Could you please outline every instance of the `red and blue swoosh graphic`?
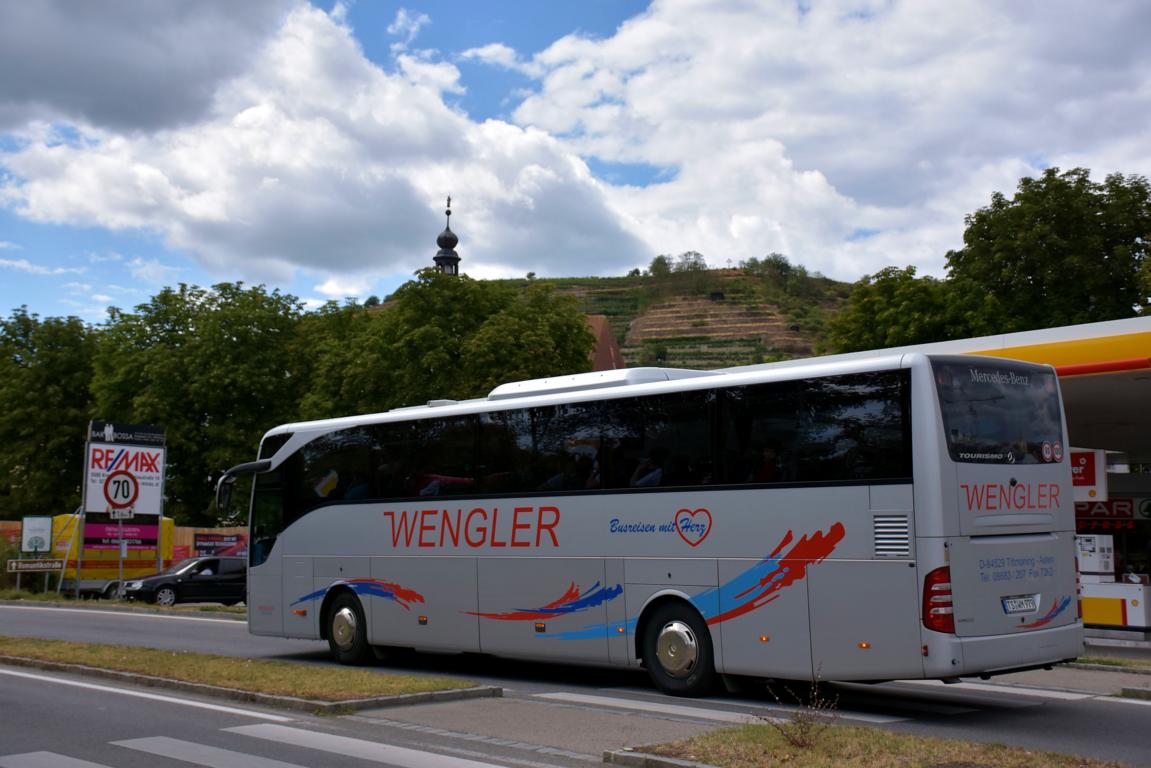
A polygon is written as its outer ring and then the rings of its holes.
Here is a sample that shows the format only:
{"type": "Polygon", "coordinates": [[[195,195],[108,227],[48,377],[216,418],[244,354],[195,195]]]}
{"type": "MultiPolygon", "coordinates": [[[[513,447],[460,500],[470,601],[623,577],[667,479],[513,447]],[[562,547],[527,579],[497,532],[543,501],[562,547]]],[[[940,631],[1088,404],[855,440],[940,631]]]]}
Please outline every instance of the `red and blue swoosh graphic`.
{"type": "MultiPolygon", "coordinates": [[[[846,536],[845,526],[837,521],[828,530],[802,536],[797,542],[793,531],[789,531],[768,556],[720,587],[706,590],[690,599],[708,625],[719,624],[752,612],[777,599],[783,590],[805,578],[809,567],[826,559],[846,536]]],[[[618,584],[610,590],[589,590],[586,596],[597,598],[581,605],[585,596],[574,597],[579,591],[573,583],[563,598],[539,609],[501,614],[475,614],[483,617],[507,620],[540,620],[582,610],[618,597],[623,588],[618,584]]],[[[601,638],[608,634],[634,634],[638,621],[636,617],[620,621],[590,625],[580,630],[550,633],[537,633],[537,637],[571,640],[601,638]]]]}
{"type": "Polygon", "coordinates": [[[420,593],[391,582],[375,579],[351,579],[339,581],[332,585],[304,596],[292,602],[291,606],[322,599],[334,586],[343,585],[350,587],[357,595],[364,597],[380,597],[395,602],[408,611],[413,603],[424,603],[425,599],[420,593]]]}
{"type": "Polygon", "coordinates": [[[1042,627],[1050,623],[1059,615],[1068,608],[1072,601],[1071,596],[1065,596],[1059,600],[1053,599],[1051,608],[1044,616],[1031,623],[1019,625],[1017,629],[1033,629],[1042,627]]]}
{"type": "Polygon", "coordinates": [[[464,612],[468,615],[474,615],[482,618],[505,621],[520,621],[541,620],[578,612],[601,605],[619,596],[624,589],[618,584],[610,588],[602,586],[598,581],[585,592],[581,592],[577,584],[573,581],[562,596],[538,608],[520,609],[505,613],[464,612]]]}

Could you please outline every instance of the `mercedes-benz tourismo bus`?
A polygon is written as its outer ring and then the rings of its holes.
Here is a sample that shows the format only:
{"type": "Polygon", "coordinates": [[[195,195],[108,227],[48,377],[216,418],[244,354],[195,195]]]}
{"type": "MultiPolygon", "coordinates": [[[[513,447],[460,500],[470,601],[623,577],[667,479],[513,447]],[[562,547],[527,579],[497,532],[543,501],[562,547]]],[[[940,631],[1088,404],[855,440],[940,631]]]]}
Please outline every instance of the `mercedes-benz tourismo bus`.
{"type": "Polygon", "coordinates": [[[989,358],[908,354],[846,362],[824,361],[709,372],[642,368],[510,383],[475,401],[439,401],[377,414],[277,426],[264,436],[257,460],[230,470],[226,478],[254,473],[250,510],[249,625],[254,634],[327,640],[336,659],[355,664],[388,647],[480,653],[555,662],[645,667],[659,688],[679,695],[703,692],[717,675],[856,681],[983,675],[1048,665],[1080,654],[1083,628],[1077,617],[1073,508],[1067,442],[1057,377],[1050,367],[989,358]]]}

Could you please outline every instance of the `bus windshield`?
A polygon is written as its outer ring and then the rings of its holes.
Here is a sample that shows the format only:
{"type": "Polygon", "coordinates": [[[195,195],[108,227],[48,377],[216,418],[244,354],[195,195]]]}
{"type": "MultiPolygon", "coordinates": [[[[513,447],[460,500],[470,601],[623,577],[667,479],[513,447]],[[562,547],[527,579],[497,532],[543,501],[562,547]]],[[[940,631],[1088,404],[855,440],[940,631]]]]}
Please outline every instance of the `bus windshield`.
{"type": "Polygon", "coordinates": [[[1056,377],[1053,371],[1029,365],[1014,365],[1009,362],[937,360],[932,363],[950,456],[956,462],[1002,464],[1059,462],[1063,459],[1062,422],[1056,377]]]}

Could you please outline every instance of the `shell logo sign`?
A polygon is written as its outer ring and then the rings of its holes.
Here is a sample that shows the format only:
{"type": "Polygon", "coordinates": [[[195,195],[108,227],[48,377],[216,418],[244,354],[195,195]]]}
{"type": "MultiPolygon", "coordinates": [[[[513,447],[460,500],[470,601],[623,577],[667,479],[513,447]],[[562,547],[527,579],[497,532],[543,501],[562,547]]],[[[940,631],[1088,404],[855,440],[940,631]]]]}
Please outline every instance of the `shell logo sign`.
{"type": "Polygon", "coordinates": [[[1106,475],[1106,459],[1104,450],[1086,450],[1073,448],[1070,453],[1070,459],[1074,497],[1075,502],[1085,502],[1106,501],[1108,497],[1106,475]]]}

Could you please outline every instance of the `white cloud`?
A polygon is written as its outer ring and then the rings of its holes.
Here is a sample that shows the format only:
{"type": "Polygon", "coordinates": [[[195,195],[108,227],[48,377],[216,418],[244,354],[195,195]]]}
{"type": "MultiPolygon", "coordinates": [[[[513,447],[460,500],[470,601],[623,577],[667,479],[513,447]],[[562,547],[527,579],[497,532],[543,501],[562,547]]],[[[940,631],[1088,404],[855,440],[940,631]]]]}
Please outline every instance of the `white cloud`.
{"type": "Polygon", "coordinates": [[[21,250],[23,247],[15,243],[4,241],[0,241],[0,250],[21,250]]]}
{"type": "Polygon", "coordinates": [[[400,8],[397,12],[395,19],[386,29],[388,34],[404,38],[403,44],[410,44],[418,35],[421,28],[431,23],[430,17],[424,13],[416,14],[405,8],[400,8]]]}
{"type": "Polygon", "coordinates": [[[514,49],[502,43],[493,43],[487,45],[463,51],[459,56],[461,60],[472,60],[531,76],[538,76],[544,72],[543,68],[528,60],[522,59],[514,49]]]}
{"type": "Polygon", "coordinates": [[[416,85],[429,87],[437,91],[452,93],[464,93],[464,88],[459,84],[460,72],[454,65],[442,62],[431,62],[415,56],[403,54],[396,57],[397,64],[409,81],[416,85]]]}
{"type": "Polygon", "coordinates": [[[371,288],[372,282],[369,278],[357,277],[332,277],[321,284],[314,286],[314,290],[329,298],[334,299],[366,295],[371,288]]]}
{"type": "Polygon", "coordinates": [[[495,121],[476,124],[445,104],[441,95],[459,76],[451,65],[412,67],[390,76],[366,60],[347,27],[316,9],[300,6],[256,58],[249,72],[218,90],[210,119],[176,130],[126,136],[84,128],[83,141],[66,144],[32,143],[0,159],[12,176],[0,189],[0,201],[31,221],[160,232],[169,248],[190,254],[221,279],[287,284],[299,268],[326,278],[407,274],[430,263],[443,221],[437,210],[446,193],[454,195],[463,271],[478,267],[515,274],[613,270],[649,259],[641,243],[611,209],[608,192],[568,150],[546,134],[495,121]]]}
{"type": "Polygon", "coordinates": [[[48,267],[42,265],[34,264],[26,259],[13,260],[0,258],[0,268],[4,268],[11,269],[29,274],[40,275],[52,275],[83,274],[86,270],[82,268],[48,267]]]}
{"type": "MultiPolygon", "coordinates": [[[[612,163],[640,163],[678,171],[673,180],[639,189],[616,189],[611,196],[618,209],[642,223],[646,241],[666,252],[696,248],[717,263],[780,250],[809,267],[846,279],[892,264],[914,263],[938,275],[947,249],[962,246],[963,215],[989,202],[992,190],[1011,192],[1020,176],[1040,171],[1046,162],[1081,163],[1098,172],[1150,172],[1148,109],[1151,93],[1151,53],[1137,30],[1151,29],[1151,6],[1135,1],[1095,6],[1064,0],[1036,6],[971,0],[947,4],[819,2],[801,5],[779,2],[704,3],[691,0],[655,0],[647,13],[628,21],[609,39],[565,37],[533,57],[542,72],[538,91],[525,98],[515,113],[516,122],[560,136],[573,151],[612,163]],[[854,232],[877,230],[875,237],[852,238],[854,232]]],[[[495,49],[474,56],[506,67],[515,64],[509,52],[495,49]]]]}
{"type": "Polygon", "coordinates": [[[133,277],[142,282],[156,286],[162,286],[169,285],[182,270],[181,268],[163,264],[158,259],[145,259],[137,257],[127,262],[126,266],[133,277]]]}

